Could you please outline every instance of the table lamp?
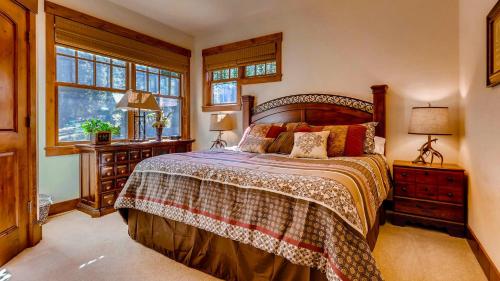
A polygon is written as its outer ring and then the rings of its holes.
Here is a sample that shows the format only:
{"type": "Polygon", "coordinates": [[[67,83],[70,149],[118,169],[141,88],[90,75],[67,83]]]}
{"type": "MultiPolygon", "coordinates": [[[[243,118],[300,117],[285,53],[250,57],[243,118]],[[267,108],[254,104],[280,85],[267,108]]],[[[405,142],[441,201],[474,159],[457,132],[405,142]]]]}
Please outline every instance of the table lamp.
{"type": "Polygon", "coordinates": [[[224,140],[222,138],[223,131],[228,131],[233,129],[233,123],[230,115],[228,114],[216,113],[218,114],[211,114],[210,121],[210,126],[209,130],[212,131],[219,131],[218,136],[216,140],[212,141],[212,145],[210,149],[217,148],[224,148],[227,144],[228,143],[224,140]]]}
{"type": "Polygon", "coordinates": [[[432,147],[432,143],[437,141],[437,139],[432,139],[432,135],[451,135],[450,131],[449,114],[448,107],[432,107],[430,103],[428,107],[413,107],[412,110],[408,134],[427,135],[429,139],[418,150],[421,154],[412,162],[416,164],[418,163],[427,164],[425,158],[431,155],[430,163],[432,164],[435,157],[441,159],[441,166],[443,163],[443,155],[432,147]]]}
{"type": "Polygon", "coordinates": [[[128,90],[125,94],[117,104],[117,108],[127,109],[134,110],[134,121],[133,125],[134,133],[134,138],[130,140],[135,142],[146,141],[146,111],[162,111],[158,104],[155,98],[152,94],[148,93],[133,92],[132,90],[128,90]]]}

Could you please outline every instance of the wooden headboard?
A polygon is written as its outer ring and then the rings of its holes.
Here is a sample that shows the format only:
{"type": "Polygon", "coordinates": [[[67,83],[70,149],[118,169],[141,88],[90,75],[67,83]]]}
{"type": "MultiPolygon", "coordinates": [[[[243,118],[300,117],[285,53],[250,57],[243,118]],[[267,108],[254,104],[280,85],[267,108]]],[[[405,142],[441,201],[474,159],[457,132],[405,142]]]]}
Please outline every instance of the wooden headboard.
{"type": "Polygon", "coordinates": [[[243,108],[243,131],[251,124],[256,123],[302,122],[306,122],[311,125],[342,125],[357,124],[366,122],[375,121],[379,123],[376,130],[376,135],[385,138],[386,134],[386,101],[385,97],[388,87],[387,85],[375,85],[371,87],[373,96],[373,103],[353,98],[338,95],[320,94],[306,94],[285,96],[264,103],[254,107],[254,103],[255,97],[248,95],[242,96],[243,108]]]}

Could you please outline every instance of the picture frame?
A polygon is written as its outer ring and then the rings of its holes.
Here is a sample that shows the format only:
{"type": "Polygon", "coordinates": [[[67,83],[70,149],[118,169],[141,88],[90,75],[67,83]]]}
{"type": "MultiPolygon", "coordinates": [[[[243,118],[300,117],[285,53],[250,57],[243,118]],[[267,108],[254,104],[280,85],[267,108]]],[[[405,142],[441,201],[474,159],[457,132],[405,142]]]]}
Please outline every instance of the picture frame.
{"type": "Polygon", "coordinates": [[[98,132],[92,135],[91,136],[91,144],[98,145],[106,145],[111,143],[111,133],[109,132],[98,132]]]}
{"type": "Polygon", "coordinates": [[[500,1],[498,1],[489,13],[487,17],[487,82],[487,87],[493,87],[500,84],[500,1]]]}

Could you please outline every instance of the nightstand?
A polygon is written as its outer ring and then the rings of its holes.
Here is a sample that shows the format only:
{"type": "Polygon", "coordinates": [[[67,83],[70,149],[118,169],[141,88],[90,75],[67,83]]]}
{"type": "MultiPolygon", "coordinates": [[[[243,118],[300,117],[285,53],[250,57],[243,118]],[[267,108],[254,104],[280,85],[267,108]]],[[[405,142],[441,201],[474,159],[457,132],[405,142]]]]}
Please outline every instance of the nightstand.
{"type": "Polygon", "coordinates": [[[461,167],[451,164],[434,164],[430,165],[414,164],[409,161],[395,161],[393,165],[393,172],[395,184],[394,193],[394,212],[392,218],[392,223],[396,225],[403,226],[407,223],[414,223],[446,229],[450,235],[455,236],[464,237],[466,228],[467,216],[467,186],[465,172],[461,167]]]}

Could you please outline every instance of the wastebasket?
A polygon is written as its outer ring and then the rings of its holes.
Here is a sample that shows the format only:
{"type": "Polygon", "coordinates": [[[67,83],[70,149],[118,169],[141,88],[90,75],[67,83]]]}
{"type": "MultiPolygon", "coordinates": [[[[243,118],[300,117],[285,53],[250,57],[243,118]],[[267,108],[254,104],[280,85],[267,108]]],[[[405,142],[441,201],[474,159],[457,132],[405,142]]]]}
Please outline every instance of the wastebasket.
{"type": "Polygon", "coordinates": [[[51,196],[44,194],[39,194],[38,198],[39,214],[39,221],[38,219],[39,224],[44,224],[47,220],[49,212],[50,207],[53,202],[51,196]]]}

